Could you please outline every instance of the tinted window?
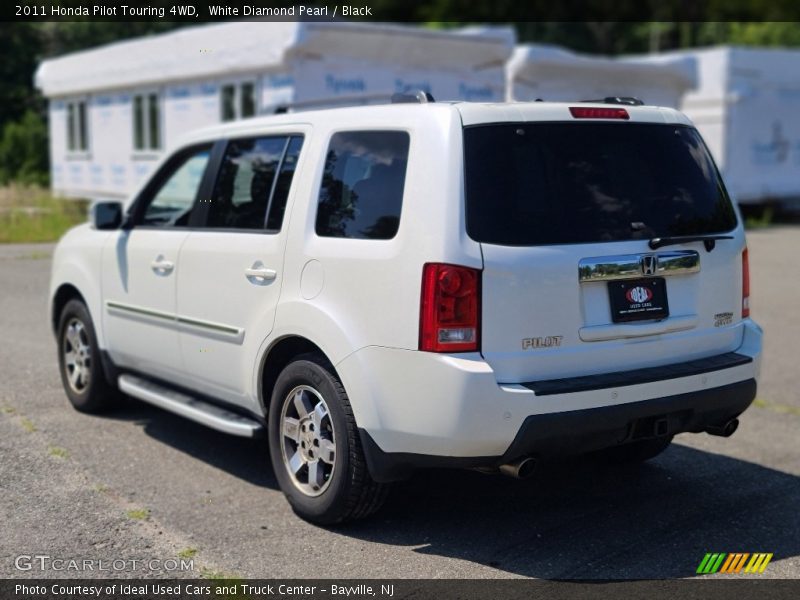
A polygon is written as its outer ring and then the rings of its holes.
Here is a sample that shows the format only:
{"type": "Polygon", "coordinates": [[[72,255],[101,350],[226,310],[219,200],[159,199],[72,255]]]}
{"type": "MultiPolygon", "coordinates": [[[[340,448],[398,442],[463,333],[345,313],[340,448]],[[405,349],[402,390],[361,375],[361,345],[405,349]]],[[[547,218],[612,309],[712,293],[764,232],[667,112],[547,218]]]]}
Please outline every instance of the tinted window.
{"type": "Polygon", "coordinates": [[[399,225],[409,146],[409,135],[404,132],[349,132],[335,134],[332,138],[327,152],[319,199],[316,229],[317,235],[324,236],[369,239],[389,239],[395,236],[399,225]]]}
{"type": "Polygon", "coordinates": [[[154,179],[154,187],[144,192],[152,198],[145,210],[141,223],[145,225],[164,226],[184,226],[188,223],[189,217],[194,205],[210,154],[210,148],[203,147],[179,156],[169,163],[154,179]]]}
{"type": "Polygon", "coordinates": [[[292,180],[295,172],[298,159],[303,143],[303,137],[292,137],[283,160],[276,184],[274,193],[270,204],[267,222],[267,230],[274,231],[280,231],[292,180]]]}
{"type": "Polygon", "coordinates": [[[468,234],[481,242],[511,245],[568,244],[727,232],[736,226],[736,217],[713,162],[697,132],[693,128],[654,124],[580,123],[539,123],[480,126],[465,129],[465,169],[468,234]]]}
{"type": "Polygon", "coordinates": [[[262,138],[231,141],[227,146],[211,199],[206,227],[223,228],[264,229],[268,202],[272,191],[273,181],[287,142],[287,137],[262,138]]]}

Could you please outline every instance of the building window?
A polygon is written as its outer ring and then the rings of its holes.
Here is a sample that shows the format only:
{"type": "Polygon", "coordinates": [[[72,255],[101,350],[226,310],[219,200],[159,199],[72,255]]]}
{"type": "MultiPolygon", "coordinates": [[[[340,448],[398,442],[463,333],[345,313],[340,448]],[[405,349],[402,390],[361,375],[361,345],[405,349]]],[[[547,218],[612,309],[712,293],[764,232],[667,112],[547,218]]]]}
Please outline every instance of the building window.
{"type": "Polygon", "coordinates": [[[86,101],[75,101],[66,103],[67,113],[67,147],[69,152],[84,152],[88,151],[88,135],[87,120],[86,101]]]}
{"type": "Polygon", "coordinates": [[[257,99],[256,101],[256,86],[253,80],[236,84],[226,84],[221,87],[221,115],[222,121],[228,121],[256,116],[257,99]]]}
{"type": "Polygon", "coordinates": [[[155,93],[137,95],[133,96],[134,148],[137,151],[159,150],[161,146],[161,126],[159,96],[155,93]]]}

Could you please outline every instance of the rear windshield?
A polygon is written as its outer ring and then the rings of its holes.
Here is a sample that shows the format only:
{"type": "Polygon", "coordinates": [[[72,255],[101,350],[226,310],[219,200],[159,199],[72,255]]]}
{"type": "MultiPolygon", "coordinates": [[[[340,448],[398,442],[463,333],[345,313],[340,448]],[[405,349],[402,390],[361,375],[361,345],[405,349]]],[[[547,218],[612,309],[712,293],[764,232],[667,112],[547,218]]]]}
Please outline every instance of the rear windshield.
{"type": "Polygon", "coordinates": [[[587,243],[728,232],[736,226],[735,213],[711,157],[696,130],[684,126],[630,123],[525,123],[474,126],[464,129],[467,224],[469,236],[481,242],[505,245],[538,245],[587,243]]]}

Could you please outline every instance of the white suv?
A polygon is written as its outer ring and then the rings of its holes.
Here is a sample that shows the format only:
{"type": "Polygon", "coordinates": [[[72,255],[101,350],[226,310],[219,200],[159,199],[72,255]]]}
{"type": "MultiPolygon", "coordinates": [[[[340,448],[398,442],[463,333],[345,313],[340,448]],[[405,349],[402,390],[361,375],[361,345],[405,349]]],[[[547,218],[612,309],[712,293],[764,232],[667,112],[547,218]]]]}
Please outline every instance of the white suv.
{"type": "Polygon", "coordinates": [[[749,317],[748,261],[743,227],[704,143],[687,118],[675,110],[609,101],[588,103],[409,103],[291,113],[228,124],[196,133],[169,155],[127,206],[104,202],[93,206],[91,223],[71,230],[61,241],[54,256],[50,311],[66,393],[76,409],[89,412],[110,408],[118,391],[233,435],[267,434],[275,474],[293,509],[309,521],[332,523],[368,515],[381,506],[389,483],[423,467],[476,468],[527,477],[538,459],[603,449],[616,459],[643,460],[659,454],[682,431],[729,436],[755,395],[763,333],[749,317]]]}

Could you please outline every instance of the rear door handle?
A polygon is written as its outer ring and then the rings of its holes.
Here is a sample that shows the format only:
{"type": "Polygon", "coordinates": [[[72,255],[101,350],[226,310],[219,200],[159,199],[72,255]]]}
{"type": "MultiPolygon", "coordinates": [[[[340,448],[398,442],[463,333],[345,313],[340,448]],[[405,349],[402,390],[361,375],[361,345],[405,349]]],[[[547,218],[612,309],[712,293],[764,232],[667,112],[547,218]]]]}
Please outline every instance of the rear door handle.
{"type": "Polygon", "coordinates": [[[266,283],[275,279],[278,273],[274,269],[270,269],[262,266],[253,265],[252,267],[245,269],[245,276],[250,282],[257,285],[266,283]]]}
{"type": "Polygon", "coordinates": [[[157,258],[150,263],[151,268],[156,274],[163,275],[168,275],[173,271],[174,267],[174,263],[165,259],[163,255],[159,255],[157,258]]]}

